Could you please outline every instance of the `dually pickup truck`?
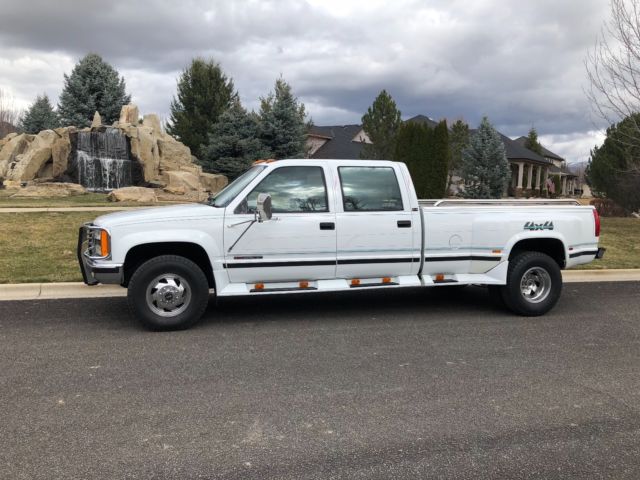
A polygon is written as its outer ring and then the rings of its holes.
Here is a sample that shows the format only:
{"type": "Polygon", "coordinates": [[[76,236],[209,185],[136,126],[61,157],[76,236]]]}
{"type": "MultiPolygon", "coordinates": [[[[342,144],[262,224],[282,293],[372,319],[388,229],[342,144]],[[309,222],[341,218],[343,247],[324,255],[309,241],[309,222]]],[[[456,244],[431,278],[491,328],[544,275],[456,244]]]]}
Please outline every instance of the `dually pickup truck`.
{"type": "Polygon", "coordinates": [[[491,296],[512,311],[525,316],[543,315],[557,303],[562,289],[561,270],[601,258],[605,250],[598,247],[600,222],[597,210],[570,200],[418,200],[407,166],[392,161],[292,159],[257,163],[205,204],[179,205],[108,214],[79,228],[78,256],[85,284],[114,283],[128,288],[128,302],[133,313],[146,327],[157,330],[188,328],[202,316],[212,292],[219,297],[418,287],[436,287],[473,284],[487,286],[491,296]]]}

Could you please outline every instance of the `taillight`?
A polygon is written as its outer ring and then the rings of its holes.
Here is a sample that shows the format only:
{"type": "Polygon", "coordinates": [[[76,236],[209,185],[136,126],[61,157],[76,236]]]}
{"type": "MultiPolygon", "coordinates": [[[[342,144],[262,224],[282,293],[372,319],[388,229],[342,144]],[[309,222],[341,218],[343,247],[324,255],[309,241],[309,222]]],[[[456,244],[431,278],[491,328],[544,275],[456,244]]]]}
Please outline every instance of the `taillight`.
{"type": "Polygon", "coordinates": [[[598,237],[600,236],[601,224],[600,217],[596,209],[594,207],[593,211],[595,227],[595,236],[598,237]]]}

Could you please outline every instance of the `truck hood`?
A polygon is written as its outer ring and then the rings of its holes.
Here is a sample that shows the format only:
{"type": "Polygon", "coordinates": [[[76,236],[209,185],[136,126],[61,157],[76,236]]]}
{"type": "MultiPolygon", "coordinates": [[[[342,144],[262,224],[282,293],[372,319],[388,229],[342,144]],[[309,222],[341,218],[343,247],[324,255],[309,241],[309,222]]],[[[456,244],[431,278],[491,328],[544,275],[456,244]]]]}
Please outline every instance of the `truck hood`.
{"type": "Polygon", "coordinates": [[[96,218],[93,223],[98,226],[107,228],[115,226],[139,223],[160,222],[221,217],[224,213],[224,209],[201,204],[185,204],[161,207],[154,207],[108,214],[96,218]]]}

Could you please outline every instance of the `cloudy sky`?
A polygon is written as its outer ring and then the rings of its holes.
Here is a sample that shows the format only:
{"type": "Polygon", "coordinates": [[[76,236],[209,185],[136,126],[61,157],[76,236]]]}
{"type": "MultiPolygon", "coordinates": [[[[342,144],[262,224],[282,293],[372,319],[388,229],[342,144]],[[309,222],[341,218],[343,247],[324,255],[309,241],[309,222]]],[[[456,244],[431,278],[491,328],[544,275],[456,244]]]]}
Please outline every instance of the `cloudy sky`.
{"type": "Polygon", "coordinates": [[[545,145],[573,162],[587,160],[590,148],[602,141],[601,126],[593,115],[583,92],[586,82],[584,59],[608,14],[607,0],[274,0],[238,1],[154,0],[140,1],[0,0],[0,88],[10,91],[19,107],[26,107],[38,93],[46,92],[55,102],[62,88],[63,74],[71,71],[75,62],[87,52],[99,53],[122,73],[135,102],[143,113],[155,112],[166,118],[178,75],[194,56],[210,57],[221,63],[226,73],[233,78],[245,106],[256,109],[259,97],[266,95],[280,74],[290,83],[317,125],[356,123],[381,89],[388,89],[406,118],[421,113],[433,118],[464,119],[475,126],[485,114],[502,133],[514,137],[525,134],[533,124],[545,145]]]}

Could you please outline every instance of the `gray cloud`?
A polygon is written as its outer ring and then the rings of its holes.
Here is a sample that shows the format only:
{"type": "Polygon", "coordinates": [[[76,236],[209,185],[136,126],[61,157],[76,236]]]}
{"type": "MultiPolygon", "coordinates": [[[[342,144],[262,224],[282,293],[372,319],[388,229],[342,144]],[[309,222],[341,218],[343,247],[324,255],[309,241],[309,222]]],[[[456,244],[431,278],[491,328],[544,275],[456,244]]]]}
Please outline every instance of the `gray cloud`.
{"type": "Polygon", "coordinates": [[[584,146],[598,139],[582,89],[585,81],[583,59],[609,9],[602,0],[538,0],[534,2],[435,0],[380,1],[316,0],[175,2],[158,0],[141,2],[109,1],[0,1],[0,86],[11,90],[23,106],[44,90],[55,99],[62,88],[62,73],[69,72],[77,59],[89,51],[98,52],[124,74],[129,90],[143,111],[155,111],[166,117],[179,71],[196,55],[216,58],[233,79],[246,106],[257,109],[258,97],[267,93],[280,73],[290,82],[317,124],[357,122],[382,87],[394,96],[405,118],[420,113],[436,118],[464,118],[475,126],[484,114],[506,135],[524,135],[532,125],[571,160],[581,160],[589,152],[584,146]]]}

